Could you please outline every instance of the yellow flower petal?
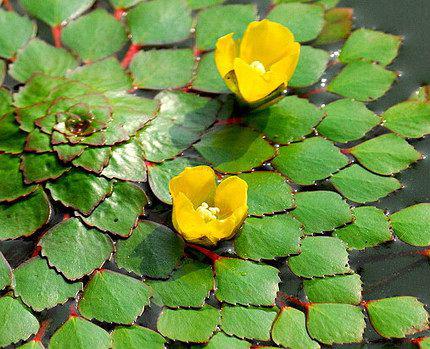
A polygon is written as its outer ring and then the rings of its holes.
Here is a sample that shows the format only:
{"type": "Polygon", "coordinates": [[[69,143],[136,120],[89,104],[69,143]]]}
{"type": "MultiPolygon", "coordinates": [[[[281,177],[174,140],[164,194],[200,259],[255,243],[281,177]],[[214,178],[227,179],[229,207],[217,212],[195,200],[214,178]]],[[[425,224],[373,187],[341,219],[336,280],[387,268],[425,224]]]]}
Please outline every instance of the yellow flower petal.
{"type": "Polygon", "coordinates": [[[193,204],[185,194],[181,192],[173,198],[173,204],[172,221],[175,228],[186,240],[192,241],[198,239],[203,236],[204,233],[201,228],[205,225],[205,221],[203,219],[196,211],[193,204]]]}
{"type": "Polygon", "coordinates": [[[236,209],[241,208],[247,208],[247,194],[248,186],[246,182],[242,179],[236,176],[230,176],[222,181],[216,190],[215,195],[215,206],[219,208],[221,216],[228,215],[232,214],[236,209]]]}
{"type": "Polygon", "coordinates": [[[270,71],[276,76],[280,78],[286,85],[291,78],[294,73],[298,63],[300,54],[300,44],[293,42],[289,47],[288,54],[283,58],[274,64],[270,67],[270,71]]]}
{"type": "Polygon", "coordinates": [[[172,179],[169,183],[169,189],[173,199],[181,193],[183,193],[191,202],[196,209],[203,201],[205,201],[210,204],[213,202],[213,198],[216,188],[216,175],[212,168],[208,166],[198,166],[194,167],[188,167],[180,174],[172,179]]]}
{"type": "Polygon", "coordinates": [[[253,22],[249,24],[243,36],[240,46],[240,57],[250,65],[253,61],[260,61],[265,67],[267,71],[270,66],[281,59],[288,54],[288,48],[294,41],[294,36],[288,28],[278,23],[265,19],[265,20],[253,22]]]}
{"type": "Polygon", "coordinates": [[[274,75],[270,71],[262,75],[258,70],[253,68],[243,60],[237,57],[234,62],[234,68],[240,93],[244,100],[248,102],[255,102],[265,97],[277,88],[283,83],[283,79],[274,75]]]}
{"type": "Polygon", "coordinates": [[[218,39],[216,44],[215,57],[215,61],[218,71],[223,78],[229,71],[233,70],[233,65],[235,57],[237,57],[238,53],[238,49],[237,44],[233,38],[234,33],[230,33],[218,39]]]}

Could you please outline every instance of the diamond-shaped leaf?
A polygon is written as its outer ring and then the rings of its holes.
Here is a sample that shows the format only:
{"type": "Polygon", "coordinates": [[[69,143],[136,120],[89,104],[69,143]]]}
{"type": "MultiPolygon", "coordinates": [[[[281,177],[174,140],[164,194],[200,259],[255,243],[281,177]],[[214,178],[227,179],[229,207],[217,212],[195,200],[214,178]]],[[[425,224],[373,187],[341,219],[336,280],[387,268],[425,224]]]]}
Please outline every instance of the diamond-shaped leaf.
{"type": "Polygon", "coordinates": [[[189,36],[192,23],[191,10],[188,6],[185,0],[154,0],[146,2],[142,2],[128,12],[127,17],[127,21],[131,31],[133,43],[141,45],[162,45],[177,42],[184,40],[189,36]]]}
{"type": "Polygon", "coordinates": [[[55,154],[56,153],[49,153],[41,154],[27,153],[22,156],[20,169],[22,170],[24,176],[24,180],[26,184],[35,183],[40,183],[51,179],[55,179],[59,177],[65,173],[69,168],[62,165],[55,154]]]}
{"type": "Polygon", "coordinates": [[[79,279],[101,266],[110,256],[113,251],[113,243],[107,235],[103,234],[95,229],[88,229],[76,218],[71,218],[61,222],[49,230],[40,240],[39,245],[42,249],[42,254],[48,258],[49,264],[53,266],[70,280],[74,280],[79,279]]]}
{"type": "Polygon", "coordinates": [[[276,309],[266,308],[232,306],[224,305],[221,312],[221,328],[226,333],[243,339],[244,338],[266,341],[270,340],[270,331],[272,324],[277,315],[276,309]]]}
{"type": "Polygon", "coordinates": [[[298,276],[309,278],[327,276],[338,274],[350,273],[351,269],[348,264],[348,254],[346,250],[346,246],[340,239],[332,237],[307,237],[302,240],[301,249],[301,253],[297,256],[289,257],[288,264],[292,272],[298,276]]]}
{"type": "Polygon", "coordinates": [[[0,253],[0,291],[2,291],[5,287],[10,285],[12,281],[12,270],[8,262],[5,258],[1,252],[0,253]]]}
{"type": "Polygon", "coordinates": [[[361,309],[357,306],[346,304],[322,303],[314,303],[309,305],[307,323],[308,330],[311,336],[312,337],[322,343],[330,345],[336,343],[358,343],[362,341],[365,324],[364,316],[361,309]]]}
{"type": "Polygon", "coordinates": [[[301,46],[299,62],[293,76],[289,82],[288,85],[292,87],[304,87],[312,85],[316,83],[320,79],[324,72],[328,63],[330,57],[328,52],[324,50],[314,48],[310,46],[301,46]]]}
{"type": "Polygon", "coordinates": [[[252,305],[265,305],[269,306],[274,305],[280,279],[278,275],[279,271],[274,267],[260,263],[256,263],[239,259],[222,257],[217,260],[214,265],[216,283],[217,287],[215,294],[216,298],[221,301],[233,304],[252,305]]]}
{"type": "Polygon", "coordinates": [[[162,305],[170,307],[202,307],[206,298],[214,287],[214,283],[213,274],[211,266],[189,259],[185,259],[179,269],[175,270],[171,276],[167,281],[163,280],[147,281],[155,293],[155,301],[160,300],[162,305]]]}
{"type": "Polygon", "coordinates": [[[350,275],[339,275],[331,277],[310,279],[303,282],[305,292],[310,302],[317,303],[344,303],[357,305],[361,302],[362,282],[358,274],[352,274],[350,275]]]}
{"type": "Polygon", "coordinates": [[[52,335],[49,345],[50,349],[61,349],[67,346],[76,349],[86,349],[90,348],[97,349],[106,349],[110,348],[111,340],[109,333],[100,327],[80,317],[72,316],[52,335]]]}
{"type": "Polygon", "coordinates": [[[170,309],[164,309],[159,316],[157,323],[157,329],[162,335],[168,338],[185,342],[192,342],[203,343],[208,341],[217,327],[220,317],[219,310],[211,306],[206,306],[199,310],[183,309],[174,310],[170,309]]]}
{"type": "Polygon", "coordinates": [[[36,311],[40,311],[54,307],[55,305],[64,303],[70,298],[74,298],[82,288],[82,282],[69,283],[59,274],[55,270],[50,268],[46,260],[40,257],[35,257],[18,266],[14,271],[14,277],[13,286],[15,295],[20,297],[22,301],[36,311]]]}
{"type": "Polygon", "coordinates": [[[83,294],[78,304],[80,313],[87,318],[107,322],[130,324],[143,312],[144,306],[149,305],[150,289],[142,281],[108,270],[99,270],[94,273],[91,279],[85,287],[83,294]]]}
{"type": "Polygon", "coordinates": [[[112,340],[112,348],[119,349],[141,348],[156,349],[164,349],[166,340],[162,336],[156,332],[147,328],[135,325],[127,327],[123,326],[117,326],[111,334],[112,340]]]}
{"type": "Polygon", "coordinates": [[[340,152],[340,149],[335,146],[332,142],[328,141],[321,137],[312,137],[298,143],[294,143],[279,149],[279,155],[273,161],[273,165],[282,173],[294,182],[303,185],[309,185],[314,184],[316,180],[321,180],[330,176],[330,175],[348,164],[348,158],[340,152]]]}
{"type": "Polygon", "coordinates": [[[352,61],[359,60],[375,61],[385,66],[391,63],[397,55],[401,42],[401,37],[363,28],[361,28],[353,32],[344,45],[339,56],[339,60],[344,63],[348,63],[352,61]]]}
{"type": "Polygon", "coordinates": [[[26,134],[20,130],[19,126],[16,122],[13,114],[7,114],[0,117],[0,151],[11,154],[18,154],[23,151],[25,142],[26,134]]]}
{"type": "Polygon", "coordinates": [[[287,96],[278,103],[266,109],[254,112],[248,115],[244,121],[250,126],[264,133],[268,138],[277,143],[286,144],[292,141],[302,140],[304,136],[308,135],[323,117],[323,112],[318,108],[307,100],[293,96],[287,96]]]}
{"type": "Polygon", "coordinates": [[[216,67],[214,57],[214,52],[210,52],[201,56],[198,65],[195,78],[193,80],[192,84],[192,88],[195,90],[212,93],[228,93],[229,91],[226,85],[220,75],[216,67]]]}
{"type": "Polygon", "coordinates": [[[0,88],[0,115],[5,115],[3,114],[9,113],[13,111],[12,102],[12,96],[9,90],[5,88],[1,87],[0,88]]]}
{"type": "Polygon", "coordinates": [[[17,299],[15,299],[10,296],[5,296],[0,299],[0,312],[1,316],[0,327],[0,347],[6,347],[21,340],[25,340],[38,331],[39,327],[39,322],[25,306],[17,299]]]}
{"type": "Polygon", "coordinates": [[[127,39],[125,30],[121,24],[111,15],[106,11],[102,9],[96,9],[88,14],[77,19],[69,23],[64,29],[62,33],[62,39],[65,45],[69,47],[81,57],[85,61],[91,61],[106,57],[118,51],[123,46],[127,39]],[[96,45],[94,43],[103,43],[96,45]]]}
{"type": "Polygon", "coordinates": [[[238,256],[255,260],[268,259],[274,259],[278,257],[285,257],[299,252],[300,238],[302,236],[301,223],[287,214],[259,218],[247,218],[242,227],[239,234],[234,241],[235,250],[238,256]]]}
{"type": "Polygon", "coordinates": [[[343,143],[359,139],[365,135],[370,130],[381,122],[381,119],[366,107],[364,103],[348,99],[340,99],[323,107],[325,117],[316,129],[324,136],[336,142],[341,142],[343,143]],[[348,124],[348,128],[344,126],[348,124]]]}
{"type": "Polygon", "coordinates": [[[312,340],[307,332],[305,314],[297,309],[289,307],[284,307],[274,322],[272,330],[272,337],[274,342],[279,345],[293,349],[319,349],[320,347],[318,343],[312,340]]]}
{"type": "Polygon", "coordinates": [[[390,216],[391,225],[396,236],[401,240],[411,245],[418,246],[426,246],[430,245],[430,203],[422,203],[408,207],[407,207],[395,213],[390,216]]]}
{"type": "Polygon", "coordinates": [[[223,3],[226,0],[187,0],[189,6],[194,10],[195,10],[223,3]]]}
{"type": "Polygon", "coordinates": [[[392,240],[392,237],[388,220],[383,211],[375,207],[361,206],[363,207],[357,207],[352,210],[355,219],[354,219],[353,223],[337,230],[332,234],[341,239],[347,244],[349,248],[356,249],[363,249],[369,247],[373,247],[384,242],[392,240]]]}
{"type": "Polygon", "coordinates": [[[50,138],[48,134],[44,133],[41,130],[37,129],[32,130],[27,136],[24,150],[30,152],[42,153],[47,152],[52,152],[52,148],[50,142],[50,138]]]}
{"type": "Polygon", "coordinates": [[[371,324],[380,335],[387,338],[403,338],[409,335],[428,329],[429,325],[429,315],[424,306],[416,297],[402,296],[369,301],[365,303],[366,308],[368,312],[371,324]]]}
{"type": "Polygon", "coordinates": [[[94,148],[90,148],[84,149],[82,153],[76,158],[72,161],[73,165],[80,167],[88,171],[97,173],[101,173],[104,168],[106,167],[109,162],[112,153],[110,147],[98,147],[94,148]]]}
{"type": "Polygon", "coordinates": [[[273,157],[275,152],[274,148],[268,143],[256,132],[250,129],[237,126],[217,126],[204,135],[200,141],[194,146],[199,153],[207,160],[214,165],[214,169],[228,173],[235,173],[250,170],[261,165],[267,160],[273,157]]]}
{"type": "Polygon", "coordinates": [[[336,228],[352,221],[353,217],[348,204],[336,193],[328,191],[313,191],[309,192],[300,192],[295,195],[296,209],[292,211],[292,215],[300,221],[304,226],[306,233],[321,233],[325,231],[330,231],[336,228]]]}
{"type": "Polygon", "coordinates": [[[248,198],[249,214],[254,215],[259,215],[268,214],[285,210],[293,207],[293,196],[291,187],[281,175],[275,172],[263,171],[254,171],[256,172],[240,174],[239,177],[247,182],[248,186],[248,198]]]}
{"type": "MultiPolygon", "coordinates": [[[[327,10],[325,14],[325,24],[322,30],[317,38],[314,43],[317,45],[325,45],[335,43],[341,40],[346,38],[350,35],[352,27],[352,23],[353,11],[351,8],[332,8],[327,10]]],[[[327,3],[331,1],[335,7],[338,0],[322,0],[316,3],[327,3]]]]}
{"type": "Polygon", "coordinates": [[[165,278],[171,273],[178,263],[183,253],[184,245],[183,240],[167,227],[150,221],[142,221],[133,231],[132,235],[126,240],[118,241],[116,247],[117,249],[115,257],[118,266],[136,274],[159,278],[165,278]]]}
{"type": "Polygon", "coordinates": [[[142,1],[143,0],[109,0],[112,5],[113,6],[117,9],[126,9],[135,5],[142,1]]]}
{"type": "Polygon", "coordinates": [[[332,176],[331,182],[340,193],[347,198],[355,202],[361,203],[372,202],[386,196],[392,192],[401,188],[401,183],[396,179],[392,177],[385,177],[379,176],[368,171],[356,164],[344,169],[332,176]]]}
{"type": "Polygon", "coordinates": [[[48,222],[51,216],[51,207],[48,198],[42,189],[38,188],[29,196],[19,201],[8,204],[6,203],[0,204],[0,222],[2,223],[0,226],[0,240],[14,239],[23,236],[27,236],[31,235],[48,222]]]}

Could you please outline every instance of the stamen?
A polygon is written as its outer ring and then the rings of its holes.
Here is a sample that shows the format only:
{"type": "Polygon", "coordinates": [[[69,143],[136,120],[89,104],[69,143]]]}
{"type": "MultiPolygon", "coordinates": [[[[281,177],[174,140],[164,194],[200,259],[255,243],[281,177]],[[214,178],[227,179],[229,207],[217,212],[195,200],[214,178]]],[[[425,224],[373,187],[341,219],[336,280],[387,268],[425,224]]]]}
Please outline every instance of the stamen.
{"type": "Polygon", "coordinates": [[[266,70],[264,66],[261,62],[257,60],[258,61],[253,61],[250,65],[252,68],[258,71],[262,74],[265,74],[266,72],[266,70]]]}
{"type": "Polygon", "coordinates": [[[220,209],[217,207],[211,207],[205,202],[203,202],[196,210],[199,214],[205,221],[206,222],[217,219],[217,214],[221,213],[220,212],[220,209]]]}

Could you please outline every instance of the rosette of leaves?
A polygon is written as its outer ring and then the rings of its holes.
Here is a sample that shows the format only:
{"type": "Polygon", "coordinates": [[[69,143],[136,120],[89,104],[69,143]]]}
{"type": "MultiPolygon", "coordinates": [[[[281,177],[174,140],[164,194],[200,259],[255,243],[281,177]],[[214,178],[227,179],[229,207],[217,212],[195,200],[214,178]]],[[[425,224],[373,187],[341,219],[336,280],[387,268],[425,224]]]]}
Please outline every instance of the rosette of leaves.
{"type": "Polygon", "coordinates": [[[428,90],[425,86],[408,99],[377,115],[368,103],[384,96],[398,76],[389,66],[396,56],[402,40],[396,36],[363,28],[352,31],[352,9],[336,8],[337,1],[274,1],[267,17],[289,27],[302,44],[300,60],[285,99],[265,110],[249,111],[237,108],[215,67],[213,51],[217,38],[234,31],[239,37],[250,22],[263,15],[252,2],[228,4],[218,0],[113,0],[109,1],[53,0],[42,1],[22,0],[18,3],[2,1],[11,11],[0,10],[0,80],[7,79],[0,91],[0,251],[0,314],[0,347],[16,343],[24,348],[62,348],[67,345],[76,348],[162,348],[168,345],[198,348],[248,348],[257,344],[294,348],[318,348],[323,345],[363,342],[366,318],[382,338],[404,338],[428,328],[428,314],[420,300],[410,295],[362,301],[364,286],[358,271],[349,265],[349,251],[372,248],[397,238],[409,246],[430,246],[430,204],[420,203],[387,215],[373,204],[403,186],[395,176],[423,158],[412,142],[430,133],[428,90]],[[224,248],[200,253],[187,246],[171,227],[168,181],[186,167],[208,163],[222,176],[237,174],[249,184],[249,214],[227,255],[224,248]],[[304,287],[297,295],[285,294],[284,282],[289,282],[281,266],[286,265],[304,287]],[[324,107],[313,104],[310,96],[321,91],[321,81],[331,95],[324,107]],[[338,59],[329,53],[327,43],[342,50],[338,59]],[[52,28],[52,37],[36,33],[47,25],[52,28]],[[335,76],[329,75],[331,65],[338,65],[335,76]],[[63,314],[60,321],[52,321],[58,312],[63,314]],[[17,246],[16,257],[9,245],[17,246]]]}

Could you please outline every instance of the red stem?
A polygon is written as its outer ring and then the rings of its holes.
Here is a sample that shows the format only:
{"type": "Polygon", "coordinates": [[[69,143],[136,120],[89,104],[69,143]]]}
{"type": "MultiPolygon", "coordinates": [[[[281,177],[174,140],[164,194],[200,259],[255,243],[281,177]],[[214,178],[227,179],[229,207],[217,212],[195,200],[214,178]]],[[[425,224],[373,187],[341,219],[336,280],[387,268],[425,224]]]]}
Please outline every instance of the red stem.
{"type": "Polygon", "coordinates": [[[53,38],[55,46],[55,47],[59,48],[62,47],[61,38],[62,31],[62,27],[61,24],[59,25],[57,25],[51,28],[53,38]]]}
{"type": "Polygon", "coordinates": [[[320,87],[322,88],[317,88],[307,92],[307,93],[302,94],[298,97],[304,98],[308,98],[313,95],[323,93],[324,93],[328,90],[324,87],[320,87]]]}
{"type": "Polygon", "coordinates": [[[222,257],[214,252],[195,244],[188,243],[187,246],[192,248],[200,252],[210,259],[211,259],[212,262],[215,262],[222,257]]]}
{"type": "Polygon", "coordinates": [[[426,250],[422,250],[415,252],[418,254],[422,255],[426,257],[430,257],[430,249],[424,249],[426,250]]]}
{"type": "Polygon", "coordinates": [[[346,155],[350,154],[350,150],[352,149],[348,148],[343,148],[339,150],[341,151],[340,152],[345,155],[346,155]]]}
{"type": "Polygon", "coordinates": [[[9,11],[14,11],[14,9],[12,5],[9,0],[3,0],[3,4],[5,8],[9,11]]]}
{"type": "Polygon", "coordinates": [[[114,12],[114,16],[116,20],[120,21],[122,18],[126,13],[125,9],[121,8],[116,8],[114,12]]]}
{"type": "Polygon", "coordinates": [[[123,68],[127,68],[134,57],[139,51],[141,48],[141,46],[136,44],[131,44],[123,59],[121,63],[121,65],[123,68]]]}
{"type": "Polygon", "coordinates": [[[44,337],[46,330],[51,321],[52,320],[46,320],[42,322],[38,331],[33,339],[33,341],[37,342],[41,342],[43,337],[44,337]]]}
{"type": "Polygon", "coordinates": [[[296,297],[291,296],[283,292],[279,291],[277,295],[292,303],[303,308],[308,309],[310,305],[310,303],[301,301],[301,300],[296,297]]]}
{"type": "Polygon", "coordinates": [[[69,317],[79,317],[79,313],[78,315],[77,310],[75,304],[71,304],[69,310],[69,317]]]}
{"type": "Polygon", "coordinates": [[[229,125],[240,124],[242,122],[242,118],[240,117],[231,117],[226,119],[220,120],[215,124],[220,125],[229,125]]]}
{"type": "Polygon", "coordinates": [[[38,256],[42,248],[40,245],[37,245],[34,250],[31,257],[35,257],[38,256]]]}

